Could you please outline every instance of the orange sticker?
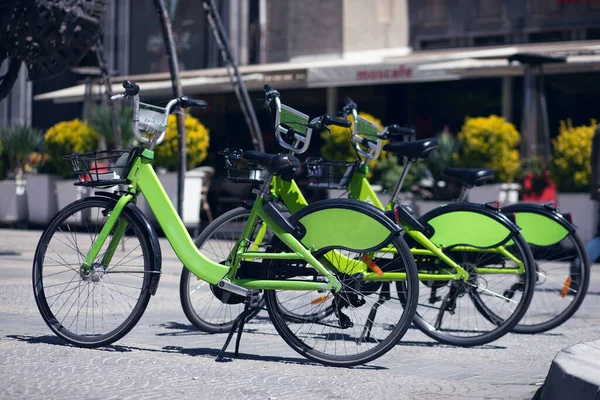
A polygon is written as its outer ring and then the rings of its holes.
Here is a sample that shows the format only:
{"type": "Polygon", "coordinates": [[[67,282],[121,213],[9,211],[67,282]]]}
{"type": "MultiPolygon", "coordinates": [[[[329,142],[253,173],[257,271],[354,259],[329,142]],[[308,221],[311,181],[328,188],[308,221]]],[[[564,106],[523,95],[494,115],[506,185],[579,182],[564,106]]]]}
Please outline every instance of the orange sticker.
{"type": "Polygon", "coordinates": [[[570,288],[571,282],[572,280],[570,276],[565,280],[561,294],[561,298],[565,298],[570,288]]]}
{"type": "Polygon", "coordinates": [[[317,304],[325,302],[328,298],[328,296],[321,296],[311,301],[311,304],[317,304]]]}
{"type": "Polygon", "coordinates": [[[363,262],[365,262],[370,269],[379,276],[383,276],[383,272],[379,266],[365,254],[363,254],[362,257],[363,262]]]}

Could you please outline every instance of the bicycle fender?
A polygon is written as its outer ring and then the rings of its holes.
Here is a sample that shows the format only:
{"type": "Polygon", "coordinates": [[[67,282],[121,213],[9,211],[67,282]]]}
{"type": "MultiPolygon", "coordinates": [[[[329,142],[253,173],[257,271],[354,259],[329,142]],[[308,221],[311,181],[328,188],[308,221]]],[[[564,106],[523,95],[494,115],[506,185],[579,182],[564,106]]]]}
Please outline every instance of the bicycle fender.
{"type": "MultiPolygon", "coordinates": [[[[133,215],[133,217],[139,220],[145,232],[146,237],[148,238],[151,251],[151,258],[153,256],[152,271],[149,288],[151,294],[155,296],[161,276],[162,262],[162,257],[160,244],[156,233],[151,223],[142,211],[137,207],[135,203],[131,202],[126,205],[126,207],[133,215]]],[[[94,194],[99,197],[110,198],[116,204],[120,196],[116,194],[107,192],[95,192],[94,194]]]]}
{"type": "Polygon", "coordinates": [[[358,251],[367,251],[379,248],[383,244],[389,243],[393,237],[400,233],[402,228],[395,224],[379,209],[369,204],[357,200],[345,199],[329,199],[311,203],[291,216],[292,223],[302,224],[306,233],[300,240],[307,248],[315,250],[326,250],[330,248],[337,247],[358,251]]]}
{"type": "Polygon", "coordinates": [[[484,204],[466,203],[451,203],[432,210],[420,217],[421,222],[430,226],[434,232],[430,239],[436,245],[442,247],[450,247],[460,245],[466,245],[481,248],[490,248],[502,245],[509,241],[513,236],[520,232],[520,228],[516,225],[505,215],[499,211],[484,204]],[[475,225],[480,229],[472,229],[475,225]]]}
{"type": "Polygon", "coordinates": [[[576,227],[571,223],[560,213],[541,204],[529,203],[518,203],[502,208],[502,213],[514,215],[516,223],[521,229],[522,234],[527,243],[539,246],[547,246],[561,242],[566,236],[576,231],[576,227]]]}

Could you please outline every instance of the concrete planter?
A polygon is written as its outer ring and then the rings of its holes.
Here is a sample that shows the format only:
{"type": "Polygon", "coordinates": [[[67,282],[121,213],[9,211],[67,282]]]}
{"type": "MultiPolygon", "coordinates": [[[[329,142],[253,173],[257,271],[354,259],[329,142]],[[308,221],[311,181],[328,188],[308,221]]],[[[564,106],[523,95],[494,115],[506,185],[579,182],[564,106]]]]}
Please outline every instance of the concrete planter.
{"type": "MultiPolygon", "coordinates": [[[[182,220],[187,227],[196,227],[200,222],[201,198],[204,173],[194,168],[193,170],[187,171],[185,176],[183,210],[182,220]]],[[[157,174],[174,207],[176,208],[177,198],[177,173],[173,172],[169,172],[161,174],[157,174]]],[[[152,222],[157,221],[143,195],[138,198],[138,206],[152,222]]]]}
{"type": "Polygon", "coordinates": [[[467,201],[474,203],[484,203],[494,201],[500,201],[501,195],[504,191],[503,186],[505,184],[490,184],[485,186],[474,187],[469,190],[468,197],[467,201]]]}
{"type": "Polygon", "coordinates": [[[48,223],[58,210],[55,188],[55,183],[60,179],[58,176],[46,174],[26,174],[27,188],[28,223],[42,225],[48,223]]]}
{"type": "Polygon", "coordinates": [[[9,224],[23,222],[27,221],[28,212],[27,207],[27,203],[26,180],[21,180],[17,181],[13,180],[0,181],[0,222],[9,224]]]}
{"type": "Polygon", "coordinates": [[[584,243],[591,239],[595,234],[598,221],[598,203],[590,198],[590,193],[559,193],[557,197],[560,209],[561,212],[565,213],[569,212],[572,213],[573,222],[577,227],[577,232],[584,243]]]}
{"type": "Polygon", "coordinates": [[[449,203],[450,201],[425,200],[415,200],[412,207],[413,211],[417,217],[419,217],[434,209],[442,206],[449,203]]]}
{"type": "MultiPolygon", "coordinates": [[[[55,189],[58,211],[75,201],[88,196],[89,191],[88,188],[74,185],[74,180],[57,180],[55,183],[55,189]]],[[[81,222],[81,213],[78,213],[75,218],[78,220],[72,222],[81,222]]]]}

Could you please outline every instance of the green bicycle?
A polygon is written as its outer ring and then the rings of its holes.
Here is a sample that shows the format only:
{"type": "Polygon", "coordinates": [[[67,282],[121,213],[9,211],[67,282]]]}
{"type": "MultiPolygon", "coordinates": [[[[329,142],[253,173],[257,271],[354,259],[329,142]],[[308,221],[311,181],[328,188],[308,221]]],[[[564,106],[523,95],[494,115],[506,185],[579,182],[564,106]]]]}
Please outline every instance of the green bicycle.
{"type": "MultiPolygon", "coordinates": [[[[502,207],[502,212],[508,215],[513,215],[517,224],[522,230],[522,235],[530,247],[535,261],[536,275],[535,293],[528,310],[513,331],[520,333],[539,333],[553,329],[564,323],[576,312],[583,301],[587,292],[590,276],[590,264],[586,249],[577,232],[577,228],[572,222],[571,213],[561,213],[554,202],[544,204],[530,203],[517,203],[502,207]]],[[[492,169],[475,169],[447,168],[444,172],[446,176],[461,183],[462,191],[457,201],[464,201],[470,188],[482,185],[492,180],[494,176],[492,169]]],[[[507,293],[514,291],[517,287],[506,288],[507,293]]]]}
{"type": "MultiPolygon", "coordinates": [[[[139,141],[148,145],[126,150],[67,155],[79,179],[76,185],[105,188],[124,184],[125,189],[114,193],[96,192],[94,196],[77,201],[62,209],[51,221],[41,237],[35,252],[32,277],[35,300],[45,322],[54,333],[67,342],[82,347],[105,346],[121,338],[135,326],[158,287],[161,271],[161,251],[157,236],[147,218],[135,205],[135,198],[143,194],[178,258],[195,275],[210,283],[215,295],[225,301],[238,301],[245,304],[245,310],[237,319],[218,358],[221,358],[237,327],[236,355],[245,318],[252,313],[257,301],[259,290],[264,291],[265,304],[276,330],[295,351],[312,360],[335,366],[352,366],[373,360],[391,349],[407,331],[415,311],[418,286],[416,265],[399,229],[380,210],[361,202],[344,199],[317,202],[293,214],[271,198],[270,183],[272,176],[284,182],[291,181],[300,169],[300,162],[292,155],[274,155],[249,151],[230,156],[230,161],[241,171],[249,172],[243,165],[262,165],[261,185],[234,249],[227,258],[215,262],[197,249],[170,201],[152,167],[153,150],[164,138],[168,116],[175,109],[193,106],[206,107],[206,102],[186,98],[172,99],[164,109],[139,102],[139,85],[124,81],[125,93],[114,98],[134,98],[134,132],[139,141]],[[274,294],[276,290],[282,293],[289,291],[298,296],[308,293],[327,298],[333,312],[318,320],[299,316],[291,321],[274,294]],[[253,243],[259,219],[277,239],[270,248],[260,252],[253,243]],[[381,296],[403,296],[407,300],[380,307],[376,320],[368,312],[381,296]],[[390,285],[372,285],[379,280],[395,280],[402,276],[404,293],[398,295],[390,285]],[[377,265],[386,270],[381,276],[371,271],[368,265],[377,265]],[[266,271],[257,275],[254,270],[266,271]]],[[[307,304],[307,309],[317,313],[324,303],[307,304]]]]}
{"type": "MultiPolygon", "coordinates": [[[[422,285],[431,290],[428,297],[419,301],[421,313],[415,317],[415,324],[430,336],[445,343],[464,346],[480,345],[494,340],[506,333],[517,323],[525,312],[533,294],[534,267],[529,249],[520,234],[519,229],[492,205],[459,204],[443,207],[427,215],[425,219],[416,220],[407,207],[396,206],[406,169],[400,178],[392,201],[388,206],[388,217],[400,226],[416,260],[422,285]],[[519,288],[511,298],[504,295],[505,288],[517,284],[519,288]]],[[[358,154],[367,159],[362,162],[341,164],[306,160],[310,178],[320,179],[314,185],[323,187],[348,189],[350,198],[373,204],[380,209],[385,209],[367,180],[369,159],[376,158],[382,147],[382,140],[406,133],[404,129],[396,126],[387,127],[380,134],[376,126],[358,116],[354,108],[353,140],[358,154]]],[[[180,284],[180,295],[183,309],[190,322],[200,329],[212,333],[227,332],[243,306],[221,302],[214,298],[208,284],[183,269],[180,284]]],[[[322,121],[328,121],[332,118],[326,115],[310,121],[308,116],[281,104],[277,92],[267,88],[266,101],[269,110],[274,104],[276,137],[281,146],[295,153],[303,153],[307,147],[313,129],[323,129],[322,121]]],[[[227,259],[239,236],[239,227],[244,225],[249,215],[249,209],[241,207],[224,214],[207,227],[196,240],[196,245],[216,260],[227,259]]],[[[292,211],[300,210],[309,205],[294,181],[284,182],[274,177],[270,191],[292,211]]],[[[408,157],[412,162],[424,157],[437,146],[435,140],[405,143],[394,142],[386,146],[389,150],[408,157]]],[[[300,313],[288,301],[286,293],[276,293],[291,319],[300,313]]],[[[271,234],[264,226],[255,241],[255,245],[268,245],[271,234]]],[[[316,296],[303,302],[317,304],[327,302],[327,298],[316,296]]],[[[380,304],[388,304],[389,300],[404,301],[403,297],[395,298],[389,297],[380,299],[380,304]]],[[[403,284],[399,276],[397,284],[401,292],[403,284]]],[[[321,309],[325,316],[330,309],[326,307],[321,309]]],[[[319,315],[311,312],[310,317],[317,319],[319,315]]],[[[370,309],[376,315],[379,306],[370,309]]]]}

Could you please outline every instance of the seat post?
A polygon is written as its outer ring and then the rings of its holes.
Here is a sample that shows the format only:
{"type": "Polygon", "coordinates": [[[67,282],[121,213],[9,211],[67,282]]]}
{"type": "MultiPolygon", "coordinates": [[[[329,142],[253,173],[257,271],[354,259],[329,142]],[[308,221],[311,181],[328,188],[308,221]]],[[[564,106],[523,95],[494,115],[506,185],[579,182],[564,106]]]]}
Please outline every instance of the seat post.
{"type": "Polygon", "coordinates": [[[467,193],[468,195],[469,187],[466,185],[462,185],[461,193],[460,194],[457,200],[457,202],[464,202],[466,199],[467,193]]]}
{"type": "Polygon", "coordinates": [[[396,204],[400,203],[399,198],[402,186],[406,176],[412,164],[413,163],[409,161],[407,157],[403,157],[403,161],[404,167],[402,171],[398,182],[396,186],[392,197],[392,201],[396,204]]]}

